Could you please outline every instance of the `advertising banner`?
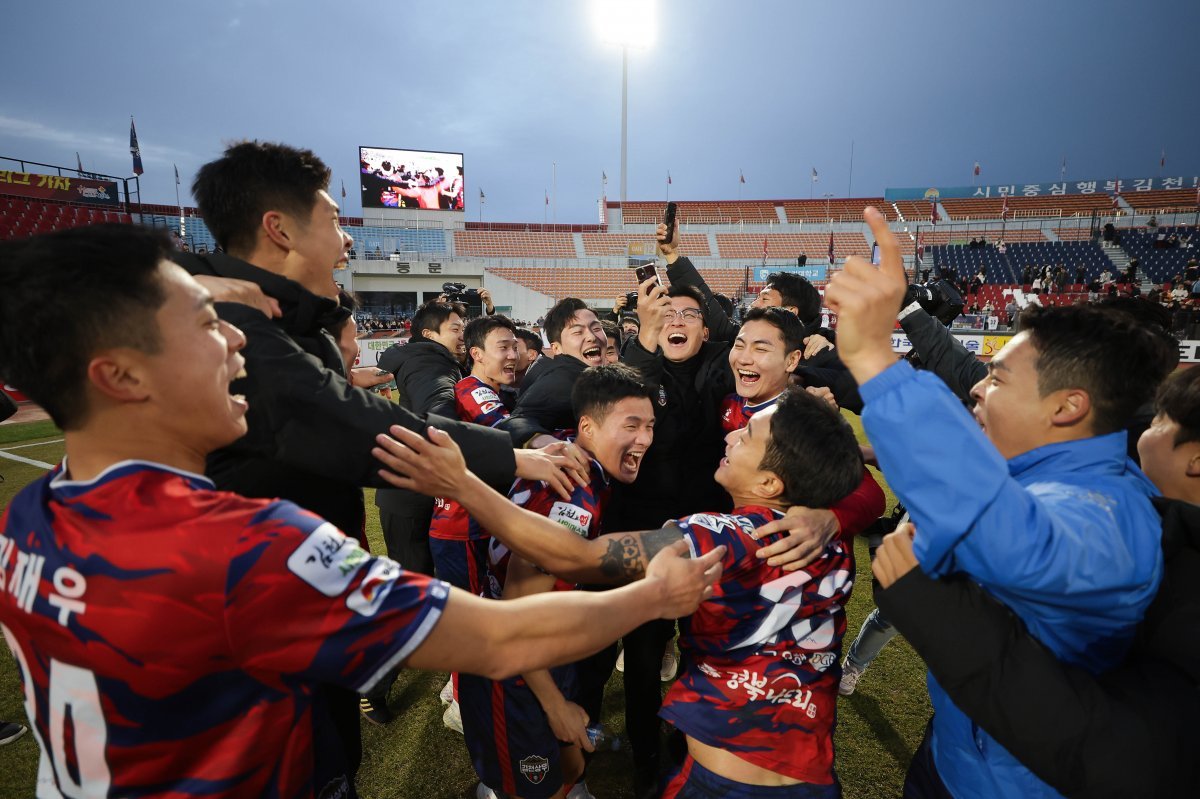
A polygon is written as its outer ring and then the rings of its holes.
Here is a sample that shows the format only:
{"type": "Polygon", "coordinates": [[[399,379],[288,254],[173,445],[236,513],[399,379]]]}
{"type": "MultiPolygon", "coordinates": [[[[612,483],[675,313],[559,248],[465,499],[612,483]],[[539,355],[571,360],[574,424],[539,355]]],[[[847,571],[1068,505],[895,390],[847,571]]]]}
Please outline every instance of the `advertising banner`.
{"type": "Polygon", "coordinates": [[[4,170],[0,170],[0,193],[40,199],[67,202],[87,203],[115,207],[120,206],[120,197],[117,183],[113,181],[86,179],[70,176],[50,175],[4,170]]]}
{"type": "Polygon", "coordinates": [[[885,199],[889,201],[904,200],[939,201],[943,199],[956,199],[1053,196],[1071,194],[1111,194],[1118,190],[1122,193],[1131,193],[1154,190],[1187,189],[1195,190],[1200,184],[1200,176],[1178,176],[1145,178],[1084,180],[1031,184],[1003,184],[980,186],[970,186],[895,188],[885,190],[885,199]]]}

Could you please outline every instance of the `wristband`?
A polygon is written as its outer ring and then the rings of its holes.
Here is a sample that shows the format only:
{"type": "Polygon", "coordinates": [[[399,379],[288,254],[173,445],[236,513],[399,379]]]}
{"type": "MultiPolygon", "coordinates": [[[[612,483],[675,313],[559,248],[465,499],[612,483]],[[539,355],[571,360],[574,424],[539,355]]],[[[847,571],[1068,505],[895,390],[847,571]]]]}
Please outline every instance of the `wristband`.
{"type": "Polygon", "coordinates": [[[900,310],[896,317],[897,321],[901,321],[916,311],[921,309],[919,302],[914,301],[900,310]]]}

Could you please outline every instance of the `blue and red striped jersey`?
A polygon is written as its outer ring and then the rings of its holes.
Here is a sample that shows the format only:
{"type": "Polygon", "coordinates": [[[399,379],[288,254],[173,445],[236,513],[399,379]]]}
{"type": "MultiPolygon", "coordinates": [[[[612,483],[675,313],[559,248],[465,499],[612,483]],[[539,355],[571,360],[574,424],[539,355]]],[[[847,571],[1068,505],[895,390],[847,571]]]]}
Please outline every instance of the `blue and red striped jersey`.
{"type": "Polygon", "coordinates": [[[721,408],[721,422],[722,432],[727,434],[745,427],[754,413],[765,409],[775,404],[782,394],[755,404],[750,404],[743,398],[734,392],[728,395],[723,401],[721,408]]]}
{"type": "Polygon", "coordinates": [[[805,568],[788,573],[755,556],[758,548],[779,538],[772,535],[758,543],[748,533],[784,514],[765,507],[745,506],[726,514],[698,514],[676,521],[695,557],[725,544],[724,572],[712,595],[689,617],[681,620],[679,642],[687,669],[667,694],[660,715],[684,733],[708,745],[725,750],[763,768],[807,782],[826,784],[833,783],[833,732],[835,723],[840,648],[846,625],[844,609],[853,585],[854,561],[847,544],[835,538],[817,560],[805,568]]]}
{"type": "Polygon", "coordinates": [[[328,523],[289,502],[256,500],[214,490],[206,478],[150,463],[126,461],[85,482],[70,480],[63,465],[21,491],[4,514],[0,539],[0,625],[18,661],[32,727],[42,752],[38,781],[66,796],[141,795],[204,797],[314,797],[314,685],[322,682],[364,691],[418,648],[438,621],[449,595],[446,584],[403,571],[394,561],[374,557],[328,523]]]}

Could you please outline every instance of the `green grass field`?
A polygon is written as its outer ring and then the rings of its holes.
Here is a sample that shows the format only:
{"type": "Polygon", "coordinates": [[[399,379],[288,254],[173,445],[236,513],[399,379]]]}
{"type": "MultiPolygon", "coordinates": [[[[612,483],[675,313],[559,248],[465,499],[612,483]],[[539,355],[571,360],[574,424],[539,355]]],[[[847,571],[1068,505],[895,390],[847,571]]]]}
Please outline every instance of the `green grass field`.
{"type": "MultiPolygon", "coordinates": [[[[916,747],[930,712],[921,661],[899,636],[872,666],[852,697],[840,699],[836,765],[848,799],[898,796],[909,759],[916,747]]],[[[393,709],[404,709],[395,722],[383,728],[363,722],[364,759],[358,778],[358,792],[367,799],[453,799],[472,796],[475,779],[460,736],[443,728],[438,693],[447,676],[443,674],[409,671],[396,684],[390,699],[393,709]]],[[[57,463],[64,451],[60,433],[49,421],[0,426],[0,451],[47,463],[57,463]]],[[[17,799],[34,796],[38,752],[31,734],[0,749],[0,798],[17,799]]],[[[632,763],[627,752],[605,752],[596,756],[588,770],[588,786],[599,799],[628,798],[632,763]]],[[[859,579],[848,609],[847,646],[871,608],[870,573],[864,541],[856,544],[859,579]]],[[[24,720],[20,686],[12,658],[0,657],[0,719],[24,720]]],[[[41,468],[0,458],[0,504],[6,507],[17,490],[45,472],[41,468]]],[[[623,730],[623,677],[615,673],[606,691],[605,722],[610,729],[623,730]]],[[[384,552],[371,490],[367,490],[368,535],[373,551],[384,552]]],[[[858,419],[846,415],[859,431],[858,419]]],[[[895,497],[888,490],[889,510],[895,497]]]]}

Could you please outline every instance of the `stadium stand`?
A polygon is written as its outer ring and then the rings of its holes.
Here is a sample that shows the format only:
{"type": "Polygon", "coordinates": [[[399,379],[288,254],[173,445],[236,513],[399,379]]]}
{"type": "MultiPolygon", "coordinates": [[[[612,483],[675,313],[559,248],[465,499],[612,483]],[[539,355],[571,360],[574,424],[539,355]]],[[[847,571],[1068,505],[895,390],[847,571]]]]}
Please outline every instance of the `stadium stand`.
{"type": "Polygon", "coordinates": [[[457,255],[491,257],[573,258],[577,256],[572,235],[566,233],[514,232],[461,230],[454,232],[454,250],[457,255]]]}
{"type": "MultiPolygon", "coordinates": [[[[1032,197],[1012,196],[1007,200],[1008,218],[1089,216],[1094,212],[1099,214],[1110,213],[1114,207],[1112,195],[1101,193],[1087,194],[1068,194],[1032,197]]],[[[965,221],[1001,218],[1005,201],[1001,196],[992,198],[944,199],[941,203],[950,220],[965,221]]]]}
{"type": "MultiPolygon", "coordinates": [[[[636,289],[636,280],[629,268],[580,267],[569,269],[552,269],[536,267],[492,267],[485,271],[551,297],[558,298],[572,296],[590,300],[607,300],[636,289]]],[[[724,293],[731,297],[740,297],[747,282],[748,270],[744,268],[704,268],[699,270],[713,291],[724,293]]]]}
{"type": "Polygon", "coordinates": [[[900,200],[890,204],[897,213],[899,219],[912,223],[922,223],[929,222],[931,217],[931,202],[926,200],[900,200]]]}
{"type": "MultiPolygon", "coordinates": [[[[814,259],[825,259],[828,255],[829,233],[776,233],[771,235],[747,233],[716,233],[716,237],[720,258],[758,259],[763,257],[763,245],[766,238],[769,258],[794,257],[801,254],[814,259]]],[[[840,259],[852,255],[870,256],[870,247],[861,232],[834,232],[834,242],[835,256],[840,259]]]]}
{"type": "MultiPolygon", "coordinates": [[[[680,224],[734,224],[741,223],[764,224],[779,224],[775,201],[752,200],[748,201],[685,201],[677,203],[677,218],[680,224]]],[[[622,218],[625,224],[648,224],[655,225],[661,222],[665,206],[665,202],[626,202],[622,211],[622,218]]],[[[620,203],[610,203],[609,207],[620,207],[620,203]]]]}
{"type": "MultiPolygon", "coordinates": [[[[614,233],[582,233],[585,256],[624,256],[631,253],[630,244],[639,245],[641,253],[651,254],[655,253],[655,237],[647,233],[642,235],[614,233]]],[[[691,258],[712,256],[707,235],[680,233],[680,253],[691,258]]]]}
{"type": "Polygon", "coordinates": [[[1121,230],[1121,246],[1130,257],[1139,259],[1139,269],[1151,282],[1159,284],[1171,281],[1175,275],[1184,273],[1188,260],[1200,257],[1200,242],[1197,238],[1197,226],[1182,227],[1159,227],[1155,229],[1139,228],[1121,230]],[[1167,238],[1174,235],[1194,246],[1182,246],[1164,247],[1167,238]]]}
{"type": "Polygon", "coordinates": [[[1200,208],[1200,191],[1192,189],[1147,190],[1143,192],[1134,191],[1121,195],[1128,205],[1143,214],[1160,214],[1185,212],[1193,212],[1200,208]]]}
{"type": "Polygon", "coordinates": [[[795,200],[784,200],[782,204],[789,222],[827,222],[831,220],[841,222],[861,222],[863,209],[869,205],[875,207],[883,213],[890,223],[899,219],[895,208],[882,197],[859,198],[795,200]]]}
{"type": "Polygon", "coordinates": [[[931,254],[939,274],[960,279],[971,279],[982,266],[985,270],[988,283],[1010,284],[1019,282],[1026,266],[1034,268],[1065,266],[1073,282],[1077,267],[1082,265],[1085,270],[1085,283],[1096,279],[1105,268],[1112,269],[1112,263],[1099,245],[1087,241],[1067,242],[1034,241],[1007,245],[1005,254],[1001,255],[997,247],[992,245],[974,248],[959,245],[931,247],[931,254]]]}
{"type": "Polygon", "coordinates": [[[106,222],[117,223],[131,223],[130,215],[122,210],[102,208],[90,205],[57,203],[22,198],[6,197],[0,199],[0,239],[17,239],[62,229],[106,222]]]}

